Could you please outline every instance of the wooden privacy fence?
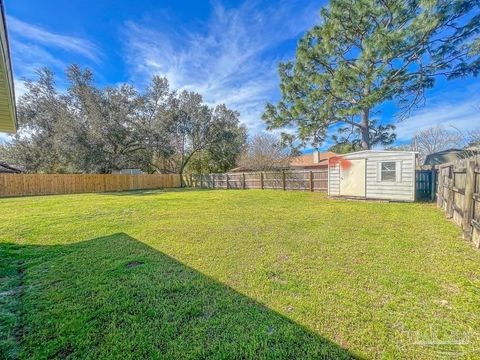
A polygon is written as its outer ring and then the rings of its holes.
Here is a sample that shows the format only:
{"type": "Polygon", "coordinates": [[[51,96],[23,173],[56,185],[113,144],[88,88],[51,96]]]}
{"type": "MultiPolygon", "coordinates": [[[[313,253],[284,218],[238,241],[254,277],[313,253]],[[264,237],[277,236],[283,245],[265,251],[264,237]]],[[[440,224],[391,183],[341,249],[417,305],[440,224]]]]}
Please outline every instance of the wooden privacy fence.
{"type": "Polygon", "coordinates": [[[260,172],[236,173],[210,174],[191,175],[184,178],[187,186],[198,188],[225,189],[265,189],[288,190],[313,191],[327,192],[328,188],[328,169],[323,170],[307,171],[296,170],[298,171],[282,171],[260,172]]]}
{"type": "Polygon", "coordinates": [[[62,194],[115,191],[145,189],[166,188],[173,188],[180,187],[180,176],[176,174],[156,174],[152,175],[148,174],[135,175],[125,174],[0,174],[0,197],[11,196],[62,194]]]}
{"type": "Polygon", "coordinates": [[[472,241],[477,248],[480,248],[480,157],[477,156],[452,163],[444,164],[439,166],[437,200],[437,205],[445,210],[447,218],[451,218],[456,224],[462,228],[464,238],[472,241]]]}

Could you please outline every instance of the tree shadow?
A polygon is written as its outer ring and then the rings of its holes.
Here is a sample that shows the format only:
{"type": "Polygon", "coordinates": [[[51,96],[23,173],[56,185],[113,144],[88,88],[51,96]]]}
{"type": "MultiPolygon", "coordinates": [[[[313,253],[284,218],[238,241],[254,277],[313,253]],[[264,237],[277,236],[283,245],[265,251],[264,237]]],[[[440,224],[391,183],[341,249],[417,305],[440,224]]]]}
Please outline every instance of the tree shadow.
{"type": "Polygon", "coordinates": [[[217,359],[348,359],[358,357],[336,344],[316,334],[248,297],[232,289],[123,233],[67,245],[43,246],[18,246],[10,244],[0,245],[3,261],[9,262],[9,254],[22,254],[22,270],[10,273],[21,278],[23,291],[14,292],[19,297],[15,335],[21,349],[20,358],[116,358],[217,359]]]}

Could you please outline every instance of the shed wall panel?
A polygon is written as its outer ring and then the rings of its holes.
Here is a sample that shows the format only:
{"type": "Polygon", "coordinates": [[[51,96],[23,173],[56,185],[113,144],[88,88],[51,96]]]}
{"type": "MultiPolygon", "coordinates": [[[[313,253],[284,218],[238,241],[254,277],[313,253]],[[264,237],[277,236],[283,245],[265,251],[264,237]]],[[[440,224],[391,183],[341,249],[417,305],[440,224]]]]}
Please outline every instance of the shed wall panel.
{"type": "MultiPolygon", "coordinates": [[[[347,154],[343,158],[352,160],[366,158],[366,198],[375,199],[410,201],[415,201],[415,162],[416,154],[409,152],[392,152],[369,151],[347,154]],[[396,181],[381,181],[380,170],[380,162],[391,161],[396,162],[397,166],[397,177],[396,181]]],[[[329,168],[329,194],[333,196],[340,196],[340,168],[338,164],[329,168]]]]}
{"type": "Polygon", "coordinates": [[[337,196],[340,195],[340,168],[338,164],[329,167],[329,195],[333,196],[337,196]]]}
{"type": "Polygon", "coordinates": [[[366,190],[366,198],[391,200],[414,201],[415,170],[415,155],[410,153],[371,153],[367,158],[367,168],[366,175],[367,179],[366,190]],[[396,181],[389,182],[387,181],[381,181],[380,174],[380,163],[387,161],[396,162],[399,175],[396,181]]]}

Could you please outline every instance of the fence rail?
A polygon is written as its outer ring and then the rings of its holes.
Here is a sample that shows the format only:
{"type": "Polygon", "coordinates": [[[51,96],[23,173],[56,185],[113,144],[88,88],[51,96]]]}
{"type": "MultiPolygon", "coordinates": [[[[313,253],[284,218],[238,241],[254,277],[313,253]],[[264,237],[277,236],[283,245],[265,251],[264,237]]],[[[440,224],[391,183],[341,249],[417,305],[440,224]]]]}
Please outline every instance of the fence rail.
{"type": "Polygon", "coordinates": [[[176,174],[143,174],[139,175],[125,174],[0,174],[0,197],[34,195],[61,194],[116,191],[144,189],[167,188],[171,188],[180,187],[180,176],[176,174]]]}
{"type": "Polygon", "coordinates": [[[184,178],[187,186],[198,188],[225,189],[265,189],[309,191],[327,192],[328,188],[328,169],[323,170],[307,171],[287,171],[265,172],[232,173],[191,175],[184,178]]]}
{"type": "Polygon", "coordinates": [[[452,219],[463,231],[463,237],[467,240],[471,240],[478,249],[480,247],[480,158],[478,156],[439,166],[437,200],[437,206],[443,209],[446,213],[446,217],[452,219]]]}

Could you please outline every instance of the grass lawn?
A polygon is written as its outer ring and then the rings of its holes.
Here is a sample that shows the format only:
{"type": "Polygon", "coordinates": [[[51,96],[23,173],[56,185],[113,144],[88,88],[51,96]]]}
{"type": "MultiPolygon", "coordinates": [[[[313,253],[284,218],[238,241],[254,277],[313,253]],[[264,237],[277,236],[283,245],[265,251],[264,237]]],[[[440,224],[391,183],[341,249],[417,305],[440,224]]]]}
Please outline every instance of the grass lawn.
{"type": "Polygon", "coordinates": [[[441,211],[428,204],[371,203],[329,200],[321,194],[273,191],[161,191],[33,197],[0,199],[0,353],[3,358],[41,359],[51,358],[126,359],[134,358],[199,359],[403,358],[428,359],[435,357],[480,358],[480,252],[459,238],[460,230],[445,219],[441,211]]]}

